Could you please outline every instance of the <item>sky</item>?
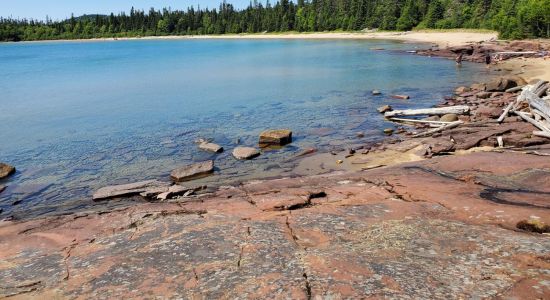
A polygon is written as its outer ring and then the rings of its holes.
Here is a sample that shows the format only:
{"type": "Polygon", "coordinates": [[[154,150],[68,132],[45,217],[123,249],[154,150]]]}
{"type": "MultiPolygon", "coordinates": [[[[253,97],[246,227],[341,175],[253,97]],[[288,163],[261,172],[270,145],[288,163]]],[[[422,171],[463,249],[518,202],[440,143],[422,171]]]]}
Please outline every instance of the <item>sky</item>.
{"type": "MultiPolygon", "coordinates": [[[[45,20],[47,15],[50,19],[57,20],[61,20],[70,17],[72,12],[76,16],[87,14],[107,14],[112,12],[116,13],[124,11],[128,12],[132,6],[138,9],[148,10],[152,7],[159,9],[165,7],[170,7],[174,10],[179,9],[185,9],[191,5],[212,8],[218,7],[221,0],[0,0],[0,17],[24,18],[45,20]]],[[[230,0],[226,1],[233,4],[238,8],[244,7],[249,4],[249,0],[230,0]]]]}

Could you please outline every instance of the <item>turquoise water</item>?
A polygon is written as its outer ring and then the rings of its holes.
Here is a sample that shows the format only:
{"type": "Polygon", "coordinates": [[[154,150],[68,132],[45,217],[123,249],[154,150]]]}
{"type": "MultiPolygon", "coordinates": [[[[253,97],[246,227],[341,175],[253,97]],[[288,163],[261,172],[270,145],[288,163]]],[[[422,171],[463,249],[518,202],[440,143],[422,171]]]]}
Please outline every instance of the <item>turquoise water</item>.
{"type": "Polygon", "coordinates": [[[0,216],[40,214],[90,205],[93,190],[106,185],[158,178],[167,180],[170,171],[176,166],[211,158],[216,158],[217,174],[204,181],[209,184],[277,176],[291,176],[296,162],[287,159],[305,148],[314,147],[323,152],[381,138],[381,129],[390,126],[374,109],[388,103],[396,107],[424,107],[434,104],[459,84],[475,81],[479,67],[468,63],[458,70],[452,61],[411,55],[402,51],[424,46],[388,41],[326,40],[140,40],[100,42],[57,42],[0,44],[0,160],[16,166],[18,170],[16,175],[0,183],[9,186],[0,196],[0,206],[4,211],[0,216]],[[229,154],[237,141],[242,145],[256,146],[258,133],[267,128],[292,128],[296,141],[282,150],[266,152],[255,161],[236,162],[229,154]],[[228,150],[218,156],[199,151],[193,141],[200,137],[211,139],[228,150]],[[406,101],[387,98],[392,93],[409,94],[412,100],[406,101]],[[380,89],[387,96],[371,96],[371,89],[380,89]],[[357,139],[356,132],[366,132],[366,138],[357,139]],[[370,48],[383,48],[387,51],[375,51],[370,48]]]}

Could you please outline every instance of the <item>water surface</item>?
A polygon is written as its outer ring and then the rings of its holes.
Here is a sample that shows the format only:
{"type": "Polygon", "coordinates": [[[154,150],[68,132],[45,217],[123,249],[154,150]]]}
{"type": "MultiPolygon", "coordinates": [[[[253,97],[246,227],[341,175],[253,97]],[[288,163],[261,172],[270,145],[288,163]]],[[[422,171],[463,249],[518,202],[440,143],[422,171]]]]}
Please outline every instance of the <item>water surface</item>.
{"type": "Polygon", "coordinates": [[[274,176],[291,176],[296,162],[287,159],[309,146],[324,152],[336,147],[342,148],[381,138],[381,129],[391,126],[374,109],[384,104],[400,107],[424,107],[434,104],[459,84],[475,81],[480,67],[468,63],[458,70],[450,60],[410,55],[402,51],[424,46],[390,41],[332,40],[140,40],[100,42],[59,42],[0,44],[0,160],[16,166],[18,170],[16,175],[0,183],[9,186],[0,196],[1,217],[15,214],[25,216],[88,206],[94,190],[102,186],[151,179],[168,179],[169,172],[175,167],[196,161],[216,158],[217,174],[203,181],[211,185],[274,176]],[[283,150],[266,152],[256,160],[240,162],[233,159],[230,153],[235,144],[256,146],[258,133],[267,128],[291,128],[296,140],[283,150]],[[199,151],[194,143],[196,138],[208,138],[225,147],[227,151],[219,156],[199,151]],[[387,96],[393,93],[409,94],[412,100],[394,100],[387,96]],[[380,89],[385,95],[376,97],[371,95],[371,89],[380,89]],[[356,132],[364,132],[366,137],[358,140],[356,132]],[[387,51],[375,51],[370,48],[383,48],[387,51]]]}

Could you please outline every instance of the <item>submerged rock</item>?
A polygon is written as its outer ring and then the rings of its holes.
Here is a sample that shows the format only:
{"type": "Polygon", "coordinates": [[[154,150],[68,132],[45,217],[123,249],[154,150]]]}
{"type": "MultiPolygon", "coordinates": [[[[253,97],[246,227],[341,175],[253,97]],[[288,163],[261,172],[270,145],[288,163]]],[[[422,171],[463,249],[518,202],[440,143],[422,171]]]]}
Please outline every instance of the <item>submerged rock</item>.
{"type": "Polygon", "coordinates": [[[159,188],[168,187],[170,184],[166,182],[161,182],[157,180],[148,180],[139,182],[112,186],[104,187],[96,191],[93,195],[93,199],[94,201],[124,196],[129,196],[139,194],[144,192],[153,188],[159,188]]]}
{"type": "Polygon", "coordinates": [[[282,146],[288,144],[292,142],[292,131],[287,129],[279,129],[275,130],[267,130],[262,132],[259,137],[259,143],[260,147],[265,147],[273,145],[276,146],[282,146]]]}
{"type": "Polygon", "coordinates": [[[260,151],[258,149],[250,147],[236,147],[233,151],[232,153],[235,158],[241,160],[247,159],[251,159],[260,155],[260,151]]]}
{"type": "Polygon", "coordinates": [[[12,166],[4,163],[0,163],[0,179],[1,179],[5,178],[14,173],[15,173],[16,168],[12,166]]]}
{"type": "Polygon", "coordinates": [[[173,180],[177,182],[193,180],[202,177],[206,176],[214,171],[214,163],[213,160],[206,161],[192,164],[178,168],[172,171],[170,175],[173,180]]]}
{"type": "Polygon", "coordinates": [[[224,149],[221,146],[214,143],[207,142],[203,142],[199,144],[199,148],[202,150],[203,150],[215,153],[219,153],[223,152],[224,149]]]}
{"type": "Polygon", "coordinates": [[[387,136],[388,134],[388,136],[393,134],[394,130],[390,128],[386,128],[385,130],[384,128],[384,132],[387,136]]]}
{"type": "Polygon", "coordinates": [[[0,193],[2,193],[7,187],[7,186],[0,185],[0,193]]]}

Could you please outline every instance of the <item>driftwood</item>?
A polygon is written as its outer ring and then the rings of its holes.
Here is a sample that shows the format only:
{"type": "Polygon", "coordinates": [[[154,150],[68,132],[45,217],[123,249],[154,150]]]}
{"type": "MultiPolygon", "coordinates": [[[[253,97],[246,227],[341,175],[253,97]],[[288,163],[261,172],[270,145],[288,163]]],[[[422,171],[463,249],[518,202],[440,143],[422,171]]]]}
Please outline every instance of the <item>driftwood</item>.
{"type": "Polygon", "coordinates": [[[384,116],[390,118],[388,117],[401,116],[405,116],[428,115],[434,115],[457,114],[464,114],[470,111],[468,106],[458,106],[453,106],[436,108],[420,109],[398,110],[391,111],[385,112],[384,116]]]}
{"type": "Polygon", "coordinates": [[[530,91],[525,91],[525,95],[527,100],[530,105],[538,110],[542,113],[543,113],[543,116],[550,118],[550,104],[547,102],[539,98],[537,95],[530,91]]]}
{"type": "Polygon", "coordinates": [[[452,122],[437,121],[425,120],[409,119],[403,118],[399,118],[391,117],[393,118],[389,118],[389,120],[399,122],[421,123],[430,124],[435,124],[439,125],[451,123],[452,122]]]}
{"type": "Polygon", "coordinates": [[[498,119],[498,123],[501,123],[508,114],[509,112],[512,108],[516,102],[514,101],[513,100],[504,110],[504,111],[498,119]]]}
{"type": "Polygon", "coordinates": [[[422,137],[426,136],[443,131],[443,130],[455,128],[456,127],[463,123],[463,121],[456,121],[448,124],[443,125],[437,128],[433,129],[417,134],[413,135],[413,137],[422,137]]]}
{"type": "Polygon", "coordinates": [[[533,135],[537,136],[542,137],[550,138],[550,132],[546,131],[533,131],[533,135]]]}
{"type": "Polygon", "coordinates": [[[507,89],[505,92],[510,93],[516,92],[521,90],[526,86],[524,85],[520,86],[518,86],[507,89]]]}
{"type": "Polygon", "coordinates": [[[542,122],[538,121],[537,121],[529,116],[529,114],[524,112],[518,111],[514,111],[515,115],[516,114],[526,121],[530,123],[541,130],[550,132],[550,129],[545,126],[542,122]]]}

